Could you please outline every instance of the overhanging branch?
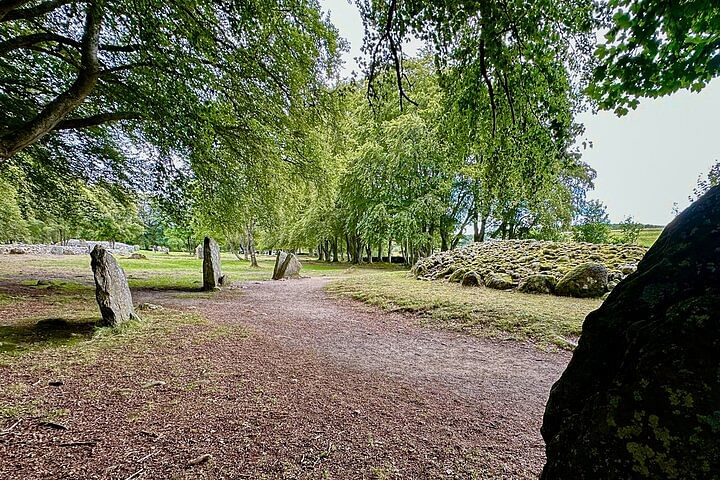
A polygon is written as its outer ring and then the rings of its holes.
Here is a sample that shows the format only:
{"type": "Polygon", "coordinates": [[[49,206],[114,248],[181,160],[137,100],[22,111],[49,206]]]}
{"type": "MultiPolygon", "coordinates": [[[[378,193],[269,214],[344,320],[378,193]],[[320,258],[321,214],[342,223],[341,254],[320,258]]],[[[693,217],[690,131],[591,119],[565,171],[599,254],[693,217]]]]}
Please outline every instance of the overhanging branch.
{"type": "Polygon", "coordinates": [[[116,112],[114,113],[106,113],[80,118],[68,119],[61,121],[55,125],[54,130],[80,129],[99,125],[124,120],[137,120],[143,118],[138,112],[116,112]]]}

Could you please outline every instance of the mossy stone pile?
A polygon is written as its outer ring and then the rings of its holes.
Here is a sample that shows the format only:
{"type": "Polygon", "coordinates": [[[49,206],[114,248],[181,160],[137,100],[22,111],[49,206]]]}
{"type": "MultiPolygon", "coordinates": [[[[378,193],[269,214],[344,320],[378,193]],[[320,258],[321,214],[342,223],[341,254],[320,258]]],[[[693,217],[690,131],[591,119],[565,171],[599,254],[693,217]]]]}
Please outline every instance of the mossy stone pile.
{"type": "Polygon", "coordinates": [[[601,296],[605,291],[610,290],[621,280],[634,271],[647,250],[643,247],[632,245],[618,245],[525,240],[479,242],[451,251],[441,252],[420,260],[413,268],[412,272],[420,280],[448,280],[469,286],[484,285],[492,288],[502,284],[503,290],[511,287],[505,282],[485,282],[486,278],[496,280],[501,277],[512,282],[512,289],[521,286],[520,291],[531,293],[554,293],[573,296],[601,296]],[[567,283],[583,279],[582,271],[597,275],[602,269],[607,271],[606,284],[599,287],[591,284],[591,289],[566,288],[567,283]],[[555,286],[559,284],[564,287],[556,293],[555,286]]]}

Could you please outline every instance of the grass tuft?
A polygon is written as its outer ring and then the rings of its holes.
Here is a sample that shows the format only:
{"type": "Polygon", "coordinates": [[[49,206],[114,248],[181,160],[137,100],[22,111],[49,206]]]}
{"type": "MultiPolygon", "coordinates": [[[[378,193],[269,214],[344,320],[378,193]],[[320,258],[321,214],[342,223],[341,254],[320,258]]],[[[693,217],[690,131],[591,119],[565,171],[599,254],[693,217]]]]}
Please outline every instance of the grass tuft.
{"type": "Polygon", "coordinates": [[[327,290],[334,294],[362,301],[389,311],[407,312],[421,317],[423,323],[433,326],[465,332],[478,336],[496,338],[509,338],[520,341],[529,341],[544,349],[572,349],[581,329],[585,316],[601,304],[601,300],[589,299],[579,299],[496,290],[480,287],[462,287],[458,284],[438,281],[418,281],[403,272],[384,272],[341,279],[328,285],[327,290]]]}

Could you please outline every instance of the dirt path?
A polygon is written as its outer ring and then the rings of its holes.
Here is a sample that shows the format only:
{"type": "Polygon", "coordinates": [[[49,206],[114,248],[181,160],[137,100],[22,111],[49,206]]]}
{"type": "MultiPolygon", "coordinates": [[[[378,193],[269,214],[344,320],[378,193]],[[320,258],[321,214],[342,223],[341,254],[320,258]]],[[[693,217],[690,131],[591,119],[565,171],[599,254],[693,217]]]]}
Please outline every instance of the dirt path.
{"type": "Polygon", "coordinates": [[[136,478],[535,478],[542,467],[544,447],[539,432],[544,405],[552,382],[558,378],[570,357],[566,354],[548,354],[511,342],[495,342],[418,326],[416,321],[401,315],[386,314],[356,303],[329,298],[323,291],[324,279],[307,279],[289,282],[256,282],[223,292],[212,299],[179,298],[172,292],[135,292],[135,299],[200,312],[214,325],[246,328],[246,338],[220,337],[198,342],[190,329],[154,346],[139,345],[106,354],[89,365],[80,365],[65,374],[62,388],[49,387],[45,380],[55,372],[0,369],[3,380],[33,384],[26,394],[29,401],[68,412],[63,421],[68,431],[54,431],[26,420],[0,439],[0,459],[0,478],[136,478]],[[137,387],[149,378],[162,380],[165,385],[150,389],[137,387]],[[192,467],[187,461],[207,452],[212,459],[192,467]],[[93,445],[61,446],[91,438],[93,445]]]}

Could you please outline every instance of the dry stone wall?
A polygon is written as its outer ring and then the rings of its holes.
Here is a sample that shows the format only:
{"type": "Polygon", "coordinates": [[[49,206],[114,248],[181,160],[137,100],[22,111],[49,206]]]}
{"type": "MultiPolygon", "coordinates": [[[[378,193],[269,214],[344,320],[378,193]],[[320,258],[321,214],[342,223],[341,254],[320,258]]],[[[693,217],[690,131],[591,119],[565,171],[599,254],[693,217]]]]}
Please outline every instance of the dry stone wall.
{"type": "Polygon", "coordinates": [[[17,254],[40,255],[80,255],[89,254],[97,244],[104,248],[109,252],[116,255],[128,255],[140,249],[138,245],[130,245],[120,242],[116,242],[111,246],[110,242],[104,241],[91,241],[72,239],[63,244],[27,244],[21,243],[0,245],[0,254],[17,254]]]}

